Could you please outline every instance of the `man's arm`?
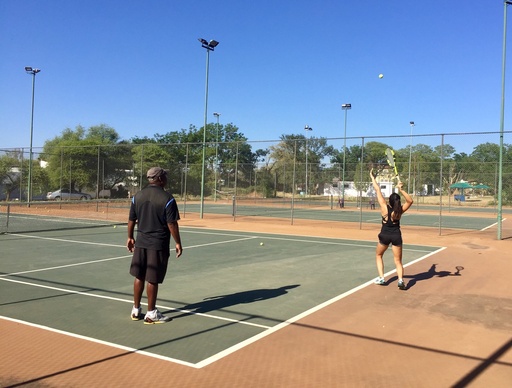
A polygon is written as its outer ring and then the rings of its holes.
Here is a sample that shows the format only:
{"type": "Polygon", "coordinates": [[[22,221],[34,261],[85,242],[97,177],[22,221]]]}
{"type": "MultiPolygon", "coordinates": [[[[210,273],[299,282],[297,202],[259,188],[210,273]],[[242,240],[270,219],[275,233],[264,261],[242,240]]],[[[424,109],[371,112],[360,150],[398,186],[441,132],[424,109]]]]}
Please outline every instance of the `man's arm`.
{"type": "Polygon", "coordinates": [[[168,222],[168,227],[173,238],[175,242],[176,259],[177,257],[178,259],[181,255],[183,250],[181,243],[181,239],[179,230],[179,226],[177,221],[173,222],[168,222]]]}
{"type": "Polygon", "coordinates": [[[133,252],[134,250],[135,245],[134,232],[136,222],[131,220],[129,220],[128,223],[128,237],[126,245],[129,252],[133,252]]]}

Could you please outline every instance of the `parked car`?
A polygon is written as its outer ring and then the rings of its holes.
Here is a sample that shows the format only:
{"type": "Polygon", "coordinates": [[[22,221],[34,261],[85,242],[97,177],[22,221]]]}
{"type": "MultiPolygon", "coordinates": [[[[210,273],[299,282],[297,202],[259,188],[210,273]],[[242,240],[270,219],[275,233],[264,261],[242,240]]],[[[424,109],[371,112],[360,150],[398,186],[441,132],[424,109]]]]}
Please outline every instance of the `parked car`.
{"type": "Polygon", "coordinates": [[[36,194],[32,195],[32,201],[46,201],[47,199],[47,194],[41,193],[36,194]]]}
{"type": "Polygon", "coordinates": [[[46,197],[49,200],[90,200],[93,198],[89,194],[76,191],[77,190],[73,190],[72,189],[71,194],[69,189],[64,188],[53,192],[49,192],[46,197]]]}

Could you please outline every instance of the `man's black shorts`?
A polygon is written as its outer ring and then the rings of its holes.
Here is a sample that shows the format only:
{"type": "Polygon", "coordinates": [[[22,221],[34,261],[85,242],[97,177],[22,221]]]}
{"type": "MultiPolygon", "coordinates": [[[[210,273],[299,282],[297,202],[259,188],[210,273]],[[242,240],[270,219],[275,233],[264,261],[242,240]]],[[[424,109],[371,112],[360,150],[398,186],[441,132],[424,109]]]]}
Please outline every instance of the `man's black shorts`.
{"type": "Polygon", "coordinates": [[[401,233],[388,233],[382,232],[380,233],[379,233],[378,237],[380,244],[388,246],[391,244],[394,246],[402,246],[403,242],[401,233]]]}
{"type": "Polygon", "coordinates": [[[170,253],[169,251],[155,250],[135,247],[130,268],[130,274],[138,279],[144,280],[151,283],[163,283],[166,274],[170,253]]]}

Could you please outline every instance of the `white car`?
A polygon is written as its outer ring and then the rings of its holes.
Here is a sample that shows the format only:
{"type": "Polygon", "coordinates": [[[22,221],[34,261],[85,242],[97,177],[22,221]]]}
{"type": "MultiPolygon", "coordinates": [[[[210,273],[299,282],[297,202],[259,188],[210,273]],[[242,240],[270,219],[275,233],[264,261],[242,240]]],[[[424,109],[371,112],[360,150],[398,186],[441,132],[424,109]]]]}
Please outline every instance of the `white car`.
{"type": "Polygon", "coordinates": [[[49,200],[90,200],[92,199],[91,195],[73,190],[72,189],[71,194],[69,189],[64,188],[53,192],[49,192],[46,197],[49,200]]]}

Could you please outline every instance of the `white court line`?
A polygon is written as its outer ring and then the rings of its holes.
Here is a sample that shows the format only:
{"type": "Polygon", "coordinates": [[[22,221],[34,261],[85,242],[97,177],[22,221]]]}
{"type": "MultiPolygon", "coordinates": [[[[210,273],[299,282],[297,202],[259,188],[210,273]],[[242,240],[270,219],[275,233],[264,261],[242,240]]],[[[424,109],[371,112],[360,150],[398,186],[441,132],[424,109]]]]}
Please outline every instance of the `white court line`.
{"type": "MultiPolygon", "coordinates": [[[[201,368],[219,360],[224,357],[233,353],[267,336],[316,312],[356,292],[368,286],[373,284],[373,280],[369,281],[333,298],[287,320],[269,329],[218,353],[196,364],[196,368],[201,368]]],[[[405,267],[414,264],[424,259],[445,249],[447,249],[444,247],[432,252],[403,266],[405,267]]],[[[396,271],[396,269],[385,274],[385,276],[388,276],[396,271]]]]}
{"type": "MultiPolygon", "coordinates": [[[[159,308],[183,312],[212,318],[222,320],[264,328],[265,330],[262,332],[195,364],[167,357],[160,356],[149,352],[141,351],[95,339],[57,330],[47,327],[3,317],[0,318],[6,319],[55,332],[103,344],[160,359],[199,369],[211,364],[275,332],[344,298],[372,284],[373,280],[367,282],[297,315],[277,325],[271,327],[200,313],[196,313],[164,306],[158,305],[159,308]]],[[[244,238],[228,241],[232,242],[260,238],[264,238],[276,240],[305,242],[310,243],[316,243],[370,247],[369,245],[345,243],[340,243],[325,241],[318,241],[303,239],[282,238],[265,236],[244,236],[244,238]]],[[[111,297],[70,290],[18,281],[10,279],[0,278],[1,280],[25,284],[87,296],[119,301],[132,304],[132,300],[125,300],[118,298],[111,297]]],[[[445,249],[445,246],[404,265],[405,268],[445,249]]],[[[227,242],[216,242],[218,243],[203,244],[197,245],[189,248],[211,245],[226,243],[227,242]]],[[[397,270],[391,270],[384,275],[388,276],[397,270]]],[[[205,234],[216,234],[209,232],[202,232],[205,234]]]]}
{"type": "MultiPolygon", "coordinates": [[[[495,222],[497,223],[494,223],[480,230],[480,231],[484,231],[488,229],[497,225],[499,223],[495,222]]],[[[502,221],[505,221],[506,219],[507,218],[502,218],[502,221]]]]}
{"type": "MultiPolygon", "coordinates": [[[[102,259],[70,264],[60,265],[62,266],[49,267],[38,269],[18,272],[6,274],[0,274],[0,278],[10,276],[44,271],[64,268],[68,267],[84,265],[93,264],[100,262],[122,259],[132,256],[131,255],[126,255],[112,258],[102,259]]],[[[102,246],[106,246],[119,247],[126,248],[125,246],[97,243],[86,242],[71,240],[59,239],[43,237],[27,235],[20,235],[18,236],[32,238],[55,241],[56,240],[60,241],[77,243],[82,244],[92,244],[102,246]]],[[[252,239],[257,237],[250,236],[239,239],[210,243],[200,244],[188,247],[185,249],[190,249],[207,246],[213,245],[224,244],[252,239]]]]}
{"type": "MultiPolygon", "coordinates": [[[[45,285],[23,281],[5,278],[0,278],[0,280],[35,287],[41,288],[72,294],[103,299],[120,302],[128,303],[132,304],[133,300],[129,299],[129,300],[120,298],[86,292],[45,285]]],[[[191,311],[178,309],[167,306],[157,305],[158,308],[169,310],[197,315],[219,320],[243,324],[243,325],[259,327],[266,329],[270,327],[263,325],[227,318],[221,317],[213,315],[201,313],[196,313],[191,311]]],[[[142,303],[143,305],[147,305],[147,303],[142,303]]]]}
{"type": "Polygon", "coordinates": [[[30,238],[37,239],[52,241],[67,242],[90,245],[102,246],[117,247],[121,247],[125,248],[127,247],[123,245],[113,244],[99,243],[74,240],[58,238],[53,238],[47,237],[37,236],[26,234],[21,234],[13,233],[9,235],[20,237],[30,238]]]}
{"type": "MultiPolygon", "coordinates": [[[[49,286],[6,278],[9,276],[13,276],[30,273],[39,272],[58,269],[76,266],[85,265],[114,260],[123,259],[131,256],[130,254],[113,258],[102,259],[84,262],[32,270],[0,275],[0,280],[2,280],[25,285],[53,290],[68,293],[76,294],[84,296],[95,297],[104,299],[129,303],[133,303],[133,301],[112,297],[67,289],[49,286]]],[[[164,309],[190,314],[202,316],[209,318],[237,323],[245,325],[258,327],[266,329],[270,326],[261,325],[213,315],[184,310],[162,305],[157,305],[157,307],[164,309]]],[[[252,239],[256,238],[252,236],[226,241],[195,245],[186,248],[189,249],[213,245],[224,244],[252,239]]],[[[52,238],[46,238],[26,235],[30,237],[51,240],[56,240],[52,238]]],[[[72,240],[63,240],[73,242],[72,240]]],[[[143,305],[147,305],[147,303],[142,303],[143,305]]],[[[83,243],[79,241],[76,243],[83,243]]]]}
{"type": "Polygon", "coordinates": [[[39,272],[51,270],[77,266],[92,264],[102,262],[111,261],[113,260],[124,259],[132,256],[130,255],[125,255],[123,256],[115,257],[113,258],[101,259],[84,262],[69,264],[58,266],[53,267],[49,267],[38,269],[23,271],[6,274],[2,274],[1,273],[0,278],[10,276],[20,275],[23,274],[39,272]]]}
{"type": "Polygon", "coordinates": [[[145,351],[139,350],[114,343],[100,340],[94,338],[68,332],[41,325],[19,320],[3,316],[0,316],[0,319],[2,319],[24,325],[41,329],[59,334],[100,344],[108,346],[126,351],[130,353],[139,354],[179,364],[190,367],[197,368],[196,364],[191,363],[181,360],[173,358],[163,356],[145,351]]]}
{"type": "MultiPolygon", "coordinates": [[[[264,331],[237,344],[199,362],[194,364],[181,360],[163,356],[152,353],[131,348],[117,344],[104,341],[93,338],[55,329],[48,327],[2,316],[0,318],[57,333],[105,345],[143,355],[199,369],[209,365],[239,350],[300,320],[340,300],[345,298],[366,287],[373,284],[373,279],[348,291],[330,299],[283,322],[272,327],[247,323],[247,322],[211,316],[216,319],[266,328],[264,331]]],[[[34,286],[73,293],[87,296],[91,296],[129,303],[133,301],[104,296],[40,285],[32,284],[34,286]]],[[[406,267],[423,260],[447,248],[443,247],[411,262],[403,266],[406,267]]],[[[22,282],[9,279],[0,279],[17,283],[29,284],[31,283],[22,282]]],[[[384,275],[388,276],[397,270],[391,270],[384,275]]],[[[210,316],[205,314],[200,313],[196,315],[206,316],[210,316]]],[[[185,310],[173,309],[170,310],[183,311],[185,310]]],[[[158,306],[156,307],[168,308],[164,306],[158,306]]]]}
{"type": "MultiPolygon", "coordinates": [[[[25,234],[14,234],[10,234],[18,237],[23,237],[37,239],[52,241],[67,242],[81,244],[102,246],[117,247],[122,248],[126,248],[126,245],[111,244],[91,242],[82,241],[66,239],[58,238],[44,237],[25,234]]],[[[235,242],[257,238],[256,236],[244,236],[244,238],[232,240],[217,242],[201,244],[196,245],[188,247],[184,247],[184,250],[194,248],[206,246],[235,242]]]]}
{"type": "MultiPolygon", "coordinates": [[[[250,236],[238,234],[208,232],[192,231],[186,230],[187,233],[203,234],[210,235],[221,235],[243,237],[239,239],[201,244],[188,247],[184,247],[184,250],[194,248],[228,243],[260,238],[261,239],[298,242],[342,246],[369,247],[374,245],[376,243],[368,241],[369,245],[357,243],[350,243],[331,241],[321,241],[308,239],[276,237],[263,235],[254,235],[250,236]]],[[[126,247],[123,245],[107,244],[81,241],[57,238],[53,238],[21,234],[10,234],[15,236],[31,238],[54,241],[67,242],[81,244],[116,247],[126,247]]],[[[425,252],[425,250],[417,250],[408,248],[404,248],[404,251],[425,252]]],[[[327,239],[339,240],[339,238],[324,238],[327,239]]]]}
{"type": "Polygon", "coordinates": [[[107,226],[111,226],[117,223],[114,221],[110,221],[106,220],[100,221],[95,222],[95,220],[80,218],[76,218],[70,219],[66,217],[53,216],[52,218],[46,218],[42,216],[40,217],[28,216],[24,216],[17,214],[11,214],[9,217],[27,220],[35,220],[43,222],[52,223],[76,223],[76,221],[86,221],[79,224],[82,225],[107,226]],[[105,223],[98,223],[103,222],[105,223]]]}
{"type": "MultiPolygon", "coordinates": [[[[267,238],[276,240],[291,241],[301,241],[306,242],[323,243],[316,240],[308,240],[298,239],[295,237],[302,237],[299,235],[293,234],[264,232],[264,234],[254,234],[254,238],[267,238]],[[289,236],[289,238],[277,237],[272,237],[272,235],[281,236],[289,236]]],[[[246,236],[246,234],[242,234],[230,233],[232,231],[228,229],[215,229],[218,231],[222,231],[227,233],[207,232],[202,228],[190,226],[187,226],[182,228],[185,229],[187,233],[206,234],[218,235],[239,236],[246,236]],[[193,231],[190,229],[195,229],[198,231],[193,231]]],[[[367,242],[370,244],[376,244],[375,240],[355,240],[345,239],[341,237],[329,237],[314,237],[319,239],[328,240],[339,240],[350,241],[367,242]]],[[[335,244],[341,245],[345,245],[366,246],[359,244],[355,244],[352,242],[347,242],[339,243],[339,242],[335,244]]],[[[427,244],[421,244],[422,246],[426,246],[434,248],[438,248],[438,246],[430,246],[427,244]]],[[[245,232],[248,233],[257,233],[255,232],[245,232]]]]}
{"type": "MultiPolygon", "coordinates": [[[[254,235],[253,238],[265,239],[270,240],[287,241],[309,243],[319,244],[334,245],[350,246],[361,247],[374,247],[376,243],[373,241],[368,241],[368,244],[363,244],[351,242],[322,241],[305,239],[301,238],[292,238],[276,237],[265,235],[254,235]]],[[[207,232],[199,231],[192,231],[188,230],[191,227],[187,227],[187,234],[188,233],[215,235],[240,236],[247,236],[245,235],[234,234],[226,233],[207,232]]],[[[431,251],[414,249],[404,247],[404,251],[423,252],[429,252],[431,251]]],[[[333,237],[318,237],[322,239],[342,240],[344,239],[333,237]]],[[[289,236],[295,236],[294,234],[289,236]]]]}

